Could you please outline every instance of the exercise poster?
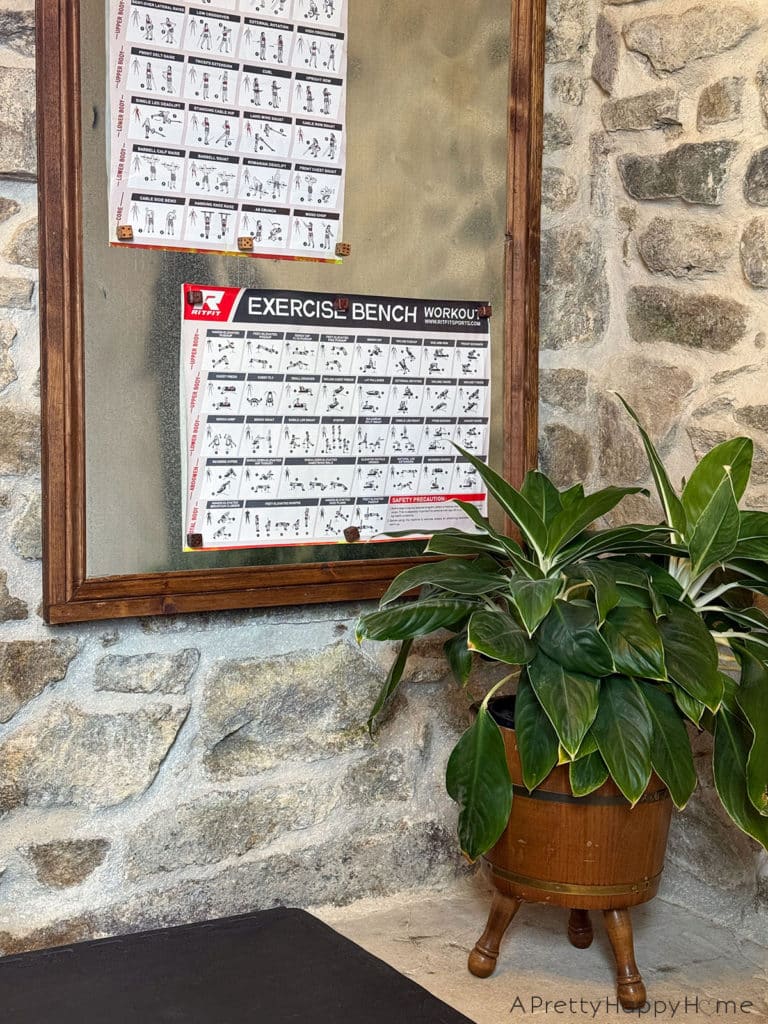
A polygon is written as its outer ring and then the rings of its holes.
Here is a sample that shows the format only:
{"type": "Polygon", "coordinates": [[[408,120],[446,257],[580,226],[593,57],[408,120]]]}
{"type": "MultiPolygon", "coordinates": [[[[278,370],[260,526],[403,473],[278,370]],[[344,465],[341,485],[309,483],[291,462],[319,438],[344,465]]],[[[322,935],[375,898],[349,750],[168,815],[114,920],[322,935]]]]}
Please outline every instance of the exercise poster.
{"type": "Polygon", "coordinates": [[[181,361],[181,420],[184,475],[184,546],[188,551],[393,540],[388,531],[405,531],[417,538],[446,527],[473,528],[453,499],[463,499],[487,514],[487,494],[476,470],[455,450],[454,443],[484,460],[488,456],[490,387],[489,320],[478,315],[482,303],[282,291],[267,291],[186,284],[182,290],[181,361]]]}
{"type": "Polygon", "coordinates": [[[346,140],[345,123],[347,45],[347,0],[200,0],[196,3],[173,3],[156,0],[109,0],[110,130],[109,174],[111,243],[117,245],[337,262],[335,245],[342,240],[346,140]]]}

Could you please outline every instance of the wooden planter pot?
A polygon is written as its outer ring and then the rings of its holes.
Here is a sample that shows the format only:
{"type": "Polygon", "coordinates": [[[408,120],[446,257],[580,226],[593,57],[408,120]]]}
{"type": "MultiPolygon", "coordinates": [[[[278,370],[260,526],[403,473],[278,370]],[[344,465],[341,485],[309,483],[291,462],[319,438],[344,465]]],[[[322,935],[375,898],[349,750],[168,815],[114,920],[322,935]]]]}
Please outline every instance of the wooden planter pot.
{"type": "Polygon", "coordinates": [[[469,956],[469,970],[478,977],[488,977],[495,968],[503,935],[522,902],[546,903],[571,908],[568,935],[574,947],[587,948],[593,940],[589,909],[602,909],[616,959],[618,997],[625,1010],[643,1006],[647,994],[635,961],[629,908],[650,900],[657,892],[662,871],[672,807],[668,790],[654,774],[643,797],[633,810],[611,780],[588,797],[578,798],[572,794],[567,766],[556,767],[537,790],[529,794],[523,783],[514,729],[503,724],[511,719],[509,698],[503,698],[492,710],[501,728],[514,787],[512,814],[505,832],[485,858],[490,867],[495,893],[486,929],[469,956]]]}

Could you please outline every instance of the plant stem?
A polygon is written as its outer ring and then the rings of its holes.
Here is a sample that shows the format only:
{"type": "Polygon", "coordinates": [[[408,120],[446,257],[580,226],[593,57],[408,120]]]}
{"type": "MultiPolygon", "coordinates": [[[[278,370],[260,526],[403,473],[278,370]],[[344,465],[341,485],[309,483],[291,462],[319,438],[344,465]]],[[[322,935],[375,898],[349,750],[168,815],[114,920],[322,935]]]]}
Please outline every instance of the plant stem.
{"type": "Polygon", "coordinates": [[[514,672],[503,678],[493,686],[484,699],[481,706],[481,710],[486,710],[489,701],[499,689],[516,676],[514,672]]]}
{"type": "Polygon", "coordinates": [[[562,593],[558,595],[561,600],[568,600],[569,595],[574,591],[580,589],[584,587],[590,587],[592,584],[588,581],[585,581],[575,584],[568,588],[562,593]]]}
{"type": "Polygon", "coordinates": [[[724,643],[730,647],[729,640],[734,638],[739,639],[745,639],[763,646],[768,647],[768,641],[762,640],[754,634],[734,631],[725,631],[727,632],[716,633],[714,632],[711,634],[716,643],[724,643]]]}
{"type": "Polygon", "coordinates": [[[695,601],[696,608],[700,611],[707,610],[712,610],[706,607],[709,603],[728,591],[735,588],[743,587],[745,585],[741,582],[736,582],[722,585],[695,601]]]}

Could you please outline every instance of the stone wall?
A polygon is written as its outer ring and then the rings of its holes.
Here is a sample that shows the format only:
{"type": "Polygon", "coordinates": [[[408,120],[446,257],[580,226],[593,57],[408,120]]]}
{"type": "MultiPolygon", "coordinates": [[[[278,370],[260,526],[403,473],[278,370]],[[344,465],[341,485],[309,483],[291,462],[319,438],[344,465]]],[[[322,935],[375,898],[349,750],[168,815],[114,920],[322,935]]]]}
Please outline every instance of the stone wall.
{"type": "MultiPolygon", "coordinates": [[[[361,726],[389,659],[387,650],[358,650],[351,635],[358,607],[345,606],[177,617],[48,629],[38,614],[41,593],[32,0],[0,0],[0,816],[0,952],[286,903],[311,905],[450,883],[463,869],[456,854],[453,810],[442,790],[445,757],[466,718],[466,704],[443,679],[443,662],[428,645],[413,662],[403,698],[411,712],[387,723],[374,747],[361,726]]],[[[542,461],[560,479],[644,478],[636,443],[606,392],[621,386],[682,473],[699,444],[743,425],[768,430],[768,410],[761,402],[760,312],[765,309],[763,231],[758,200],[764,185],[759,139],[766,138],[760,110],[765,33],[746,15],[716,15],[728,24],[669,30],[634,24],[647,16],[673,17],[685,6],[648,0],[604,6],[592,0],[552,0],[549,47],[543,302],[542,461]],[[708,56],[727,40],[740,49],[708,56]],[[736,53],[743,84],[733,80],[736,53]]],[[[758,935],[757,901],[768,897],[754,848],[723,824],[707,785],[673,836],[667,894],[758,935]]],[[[768,462],[759,483],[768,486],[768,462]]]]}
{"type": "MultiPolygon", "coordinates": [[[[768,6],[763,0],[736,0],[732,3],[679,0],[549,0],[542,263],[541,452],[542,466],[563,484],[585,477],[590,484],[649,482],[642,447],[610,392],[619,391],[637,409],[678,482],[690,470],[695,457],[725,437],[747,432],[757,442],[751,503],[765,509],[768,496],[768,367],[765,354],[768,309],[768,6]]],[[[706,745],[698,752],[704,786],[673,830],[664,891],[667,896],[764,936],[768,903],[768,859],[728,824],[713,792],[706,745]]],[[[622,503],[620,517],[649,521],[657,510],[640,498],[622,503]]]]}

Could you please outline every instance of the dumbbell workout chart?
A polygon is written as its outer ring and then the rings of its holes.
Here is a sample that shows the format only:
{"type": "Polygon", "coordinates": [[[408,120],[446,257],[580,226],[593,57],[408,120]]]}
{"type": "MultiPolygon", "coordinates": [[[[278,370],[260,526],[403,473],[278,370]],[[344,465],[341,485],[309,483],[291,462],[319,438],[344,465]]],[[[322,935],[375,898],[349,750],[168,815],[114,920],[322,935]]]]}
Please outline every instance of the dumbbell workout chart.
{"type": "Polygon", "coordinates": [[[484,303],[229,288],[188,284],[182,287],[180,386],[185,550],[205,550],[394,540],[384,534],[401,530],[416,538],[447,527],[474,529],[454,498],[471,503],[486,516],[488,495],[476,469],[456,449],[455,444],[485,461],[488,457],[490,401],[489,319],[480,315],[484,303]]]}
{"type": "Polygon", "coordinates": [[[200,0],[178,4],[153,0],[109,0],[110,131],[109,138],[110,244],[123,246],[337,262],[336,246],[342,239],[346,143],[347,0],[200,0]]]}

